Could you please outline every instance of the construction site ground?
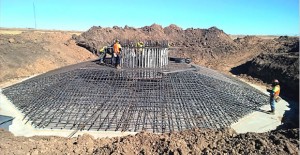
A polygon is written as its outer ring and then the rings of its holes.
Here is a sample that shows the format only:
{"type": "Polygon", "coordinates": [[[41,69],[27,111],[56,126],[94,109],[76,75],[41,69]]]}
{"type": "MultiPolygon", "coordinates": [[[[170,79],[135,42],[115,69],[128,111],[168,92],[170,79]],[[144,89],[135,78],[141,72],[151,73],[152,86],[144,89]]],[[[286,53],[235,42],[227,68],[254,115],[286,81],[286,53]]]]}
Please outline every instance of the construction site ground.
{"type": "MultiPolygon", "coordinates": [[[[180,132],[176,132],[160,134],[154,134],[146,132],[142,132],[135,135],[129,135],[124,137],[106,138],[97,138],[103,136],[84,134],[80,136],[72,138],[66,138],[54,136],[35,136],[31,137],[15,136],[11,133],[3,129],[0,129],[0,146],[1,154],[122,154],[197,154],[201,152],[205,154],[290,154],[299,154],[299,129],[298,124],[295,120],[298,116],[298,104],[288,98],[286,98],[278,103],[278,112],[274,115],[267,114],[268,106],[261,107],[261,111],[255,112],[245,117],[235,124],[233,124],[231,129],[193,129],[180,132]]],[[[72,35],[81,33],[79,32],[47,31],[34,31],[5,29],[0,31],[0,59],[1,57],[0,65],[1,69],[0,78],[0,88],[3,88],[33,76],[68,65],[98,58],[87,50],[76,45],[75,40],[72,39],[72,35]]],[[[199,64],[213,68],[219,69],[223,73],[230,74],[230,68],[240,65],[244,62],[254,57],[259,54],[255,52],[249,55],[248,59],[235,60],[231,63],[232,59],[228,59],[223,67],[213,61],[199,64]]],[[[265,92],[270,86],[262,80],[243,75],[245,81],[246,81],[265,92]]],[[[4,108],[0,107],[1,114],[8,114],[12,112],[4,108]]],[[[5,98],[1,96],[1,107],[5,98]]],[[[125,135],[128,133],[120,133],[120,135],[125,135]]],[[[106,137],[109,137],[106,132],[106,137]]]]}

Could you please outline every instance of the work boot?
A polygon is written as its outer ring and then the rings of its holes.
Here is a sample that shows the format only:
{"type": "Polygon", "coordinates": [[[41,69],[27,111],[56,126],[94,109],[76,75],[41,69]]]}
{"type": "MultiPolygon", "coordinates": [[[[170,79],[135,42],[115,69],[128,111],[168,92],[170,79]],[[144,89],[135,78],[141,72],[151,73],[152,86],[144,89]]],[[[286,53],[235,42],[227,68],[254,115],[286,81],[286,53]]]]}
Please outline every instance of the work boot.
{"type": "Polygon", "coordinates": [[[99,64],[103,64],[103,62],[104,64],[103,59],[99,59],[99,64]]]}
{"type": "Polygon", "coordinates": [[[274,110],[270,112],[272,113],[270,114],[273,114],[274,116],[275,112],[274,110]]]}
{"type": "Polygon", "coordinates": [[[116,67],[117,69],[121,69],[120,65],[117,65],[116,67]]]}
{"type": "Polygon", "coordinates": [[[274,115],[275,113],[275,111],[274,110],[270,110],[269,112],[268,110],[268,113],[274,115]]]}

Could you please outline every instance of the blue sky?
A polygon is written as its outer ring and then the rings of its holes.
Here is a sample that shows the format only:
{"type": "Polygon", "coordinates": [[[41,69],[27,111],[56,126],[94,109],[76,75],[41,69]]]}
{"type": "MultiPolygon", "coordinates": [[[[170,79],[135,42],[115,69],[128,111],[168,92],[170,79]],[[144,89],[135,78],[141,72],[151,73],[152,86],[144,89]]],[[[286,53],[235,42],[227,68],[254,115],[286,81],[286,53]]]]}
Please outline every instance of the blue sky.
{"type": "Polygon", "coordinates": [[[162,25],[164,27],[171,24],[175,24],[185,29],[190,27],[197,28],[207,28],[215,26],[223,30],[229,34],[241,34],[274,35],[299,35],[299,0],[179,0],[152,0],[148,1],[142,0],[133,0],[129,1],[123,0],[105,0],[107,1],[95,0],[86,1],[80,0],[0,0],[0,27],[29,28],[35,28],[33,1],[35,6],[37,29],[77,30],[81,30],[85,31],[94,26],[110,27],[115,25],[124,27],[126,25],[136,27],[148,26],[154,23],[162,25]]]}

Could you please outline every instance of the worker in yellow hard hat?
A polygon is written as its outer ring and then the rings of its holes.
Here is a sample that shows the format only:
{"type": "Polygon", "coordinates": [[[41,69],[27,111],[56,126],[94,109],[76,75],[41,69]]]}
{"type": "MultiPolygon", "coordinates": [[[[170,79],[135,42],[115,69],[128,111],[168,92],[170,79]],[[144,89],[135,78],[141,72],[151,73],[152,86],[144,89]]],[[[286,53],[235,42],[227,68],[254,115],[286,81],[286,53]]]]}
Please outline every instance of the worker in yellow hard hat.
{"type": "Polygon", "coordinates": [[[143,58],[143,50],[144,44],[141,40],[138,40],[137,44],[136,42],[136,50],[135,54],[137,58],[137,66],[141,67],[142,66],[141,61],[142,58],[143,60],[142,56],[143,58]]]}
{"type": "Polygon", "coordinates": [[[140,40],[139,40],[136,45],[136,47],[142,49],[140,48],[144,47],[144,43],[140,40]]]}

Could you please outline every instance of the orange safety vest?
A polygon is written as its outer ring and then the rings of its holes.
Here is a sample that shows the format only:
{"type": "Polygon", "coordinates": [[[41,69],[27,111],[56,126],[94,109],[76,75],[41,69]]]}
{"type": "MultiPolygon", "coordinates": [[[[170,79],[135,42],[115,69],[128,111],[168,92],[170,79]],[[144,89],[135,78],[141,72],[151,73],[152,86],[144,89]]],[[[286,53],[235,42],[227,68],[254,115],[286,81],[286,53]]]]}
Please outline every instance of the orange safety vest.
{"type": "Polygon", "coordinates": [[[277,97],[278,95],[279,97],[280,91],[280,87],[281,86],[277,85],[275,86],[274,86],[272,90],[273,94],[273,96],[277,97]]]}
{"type": "Polygon", "coordinates": [[[115,43],[113,46],[113,49],[114,53],[119,54],[120,54],[120,49],[122,48],[120,44],[119,43],[115,43]]]}

